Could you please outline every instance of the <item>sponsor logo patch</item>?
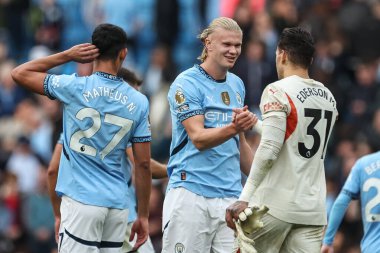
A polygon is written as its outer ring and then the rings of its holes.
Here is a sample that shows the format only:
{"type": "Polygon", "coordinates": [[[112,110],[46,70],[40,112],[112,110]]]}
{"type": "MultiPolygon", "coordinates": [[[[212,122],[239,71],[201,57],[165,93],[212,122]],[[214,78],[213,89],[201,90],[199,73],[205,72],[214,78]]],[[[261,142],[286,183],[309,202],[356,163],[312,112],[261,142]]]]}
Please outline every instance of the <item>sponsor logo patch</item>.
{"type": "Polygon", "coordinates": [[[271,102],[266,104],[265,104],[263,108],[264,108],[264,113],[271,111],[284,111],[284,106],[278,102],[271,102]]]}
{"type": "Polygon", "coordinates": [[[178,106],[176,110],[177,110],[178,114],[179,113],[189,110],[189,105],[188,104],[184,104],[179,106],[178,106]]]}

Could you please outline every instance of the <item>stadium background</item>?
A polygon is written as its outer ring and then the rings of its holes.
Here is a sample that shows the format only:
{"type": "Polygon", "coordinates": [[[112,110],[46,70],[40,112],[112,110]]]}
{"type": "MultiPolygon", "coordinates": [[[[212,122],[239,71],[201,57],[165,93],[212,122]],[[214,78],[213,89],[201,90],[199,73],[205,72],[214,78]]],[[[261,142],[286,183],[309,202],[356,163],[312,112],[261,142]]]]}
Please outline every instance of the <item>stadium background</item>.
{"type": "MultiPolygon", "coordinates": [[[[35,96],[17,86],[10,76],[10,70],[17,64],[68,48],[78,43],[89,42],[92,30],[99,23],[108,22],[124,27],[129,37],[129,54],[124,65],[134,70],[144,79],[143,91],[151,101],[152,145],[152,156],[163,163],[168,159],[171,132],[170,119],[166,96],[169,85],[178,73],[196,63],[202,47],[196,36],[212,19],[218,16],[234,17],[244,31],[243,51],[233,71],[243,79],[247,92],[246,102],[252,110],[257,111],[261,93],[266,84],[276,80],[275,61],[275,52],[277,37],[284,27],[301,25],[311,30],[316,42],[316,53],[310,76],[324,83],[333,93],[337,101],[340,115],[327,152],[326,171],[328,192],[327,205],[329,210],[357,157],[380,149],[380,0],[175,0],[93,0],[89,1],[73,0],[0,0],[0,253],[16,252],[35,253],[54,252],[53,226],[54,222],[46,187],[46,171],[55,143],[62,128],[60,104],[41,96],[35,96]]],[[[358,201],[350,205],[335,241],[336,253],[349,253],[360,252],[359,245],[362,232],[358,201]]],[[[161,213],[166,181],[156,180],[152,189],[150,227],[151,236],[158,253],[161,245],[161,213]]],[[[88,65],[69,63],[52,71],[56,73],[88,73],[88,65]]],[[[254,150],[258,147],[259,137],[256,133],[249,133],[248,138],[254,150]]]]}

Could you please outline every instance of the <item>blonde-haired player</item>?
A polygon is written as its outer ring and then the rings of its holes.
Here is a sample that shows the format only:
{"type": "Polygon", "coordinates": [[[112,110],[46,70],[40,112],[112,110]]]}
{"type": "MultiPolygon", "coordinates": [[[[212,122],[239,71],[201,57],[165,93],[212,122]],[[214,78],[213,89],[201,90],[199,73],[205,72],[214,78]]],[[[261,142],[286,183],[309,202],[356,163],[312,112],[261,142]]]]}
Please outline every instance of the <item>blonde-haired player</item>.
{"type": "Polygon", "coordinates": [[[199,36],[204,45],[203,53],[200,57],[201,63],[181,73],[171,85],[168,96],[172,119],[172,140],[168,168],[169,182],[163,210],[163,252],[174,253],[186,252],[199,253],[211,252],[218,253],[231,252],[233,247],[233,231],[228,228],[224,219],[225,208],[236,200],[242,190],[240,169],[247,174],[253,158],[252,152],[244,137],[244,132],[252,128],[257,121],[256,117],[244,107],[243,103],[245,95],[244,85],[240,78],[228,71],[234,64],[241,52],[242,38],[243,34],[240,28],[234,20],[224,17],[220,17],[213,20],[209,26],[199,36]],[[236,118],[232,115],[235,110],[236,118]]]}

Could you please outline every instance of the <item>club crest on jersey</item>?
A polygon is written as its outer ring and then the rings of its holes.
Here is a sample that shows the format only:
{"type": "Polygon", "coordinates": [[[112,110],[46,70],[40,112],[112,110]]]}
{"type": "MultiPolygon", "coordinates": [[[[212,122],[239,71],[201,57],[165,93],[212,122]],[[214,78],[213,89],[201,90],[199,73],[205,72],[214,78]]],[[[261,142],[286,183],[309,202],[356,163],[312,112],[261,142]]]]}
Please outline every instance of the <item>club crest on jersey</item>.
{"type": "Polygon", "coordinates": [[[183,91],[181,89],[177,89],[175,95],[175,101],[177,105],[181,105],[182,104],[186,101],[183,91]]]}
{"type": "Polygon", "coordinates": [[[183,253],[185,250],[185,246],[181,243],[176,243],[175,248],[175,253],[183,253]]]}
{"type": "Polygon", "coordinates": [[[236,93],[236,97],[237,101],[240,105],[243,105],[241,96],[240,95],[237,91],[236,93]]]}
{"type": "Polygon", "coordinates": [[[225,103],[223,104],[230,105],[230,98],[228,92],[222,92],[221,95],[222,101],[225,103]]]}

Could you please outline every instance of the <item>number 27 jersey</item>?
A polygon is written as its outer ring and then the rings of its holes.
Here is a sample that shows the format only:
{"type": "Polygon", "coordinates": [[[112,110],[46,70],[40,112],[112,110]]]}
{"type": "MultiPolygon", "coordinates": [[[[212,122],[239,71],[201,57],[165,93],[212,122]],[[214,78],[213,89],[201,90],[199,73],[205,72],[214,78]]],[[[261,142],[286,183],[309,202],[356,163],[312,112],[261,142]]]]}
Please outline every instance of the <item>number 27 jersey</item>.
{"type": "Polygon", "coordinates": [[[324,159],[327,143],[338,114],[334,97],[330,91],[321,83],[311,79],[305,79],[294,75],[268,85],[263,93],[260,105],[263,119],[277,113],[286,113],[286,131],[283,145],[278,158],[254,194],[254,201],[268,206],[272,215],[282,220],[290,223],[312,225],[325,225],[327,221],[325,208],[326,188],[324,169],[324,159]]]}
{"type": "Polygon", "coordinates": [[[130,166],[126,158],[126,149],[129,142],[150,142],[151,136],[148,118],[149,110],[149,104],[146,97],[134,89],[120,78],[113,75],[101,72],[96,72],[90,76],[80,78],[75,75],[47,75],[44,84],[46,96],[57,99],[63,103],[63,152],[61,156],[59,173],[56,191],[61,195],[66,195],[84,204],[113,208],[123,209],[128,207],[128,182],[130,178],[130,166]]]}

